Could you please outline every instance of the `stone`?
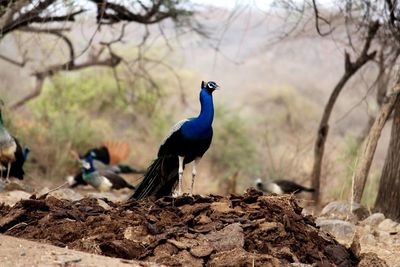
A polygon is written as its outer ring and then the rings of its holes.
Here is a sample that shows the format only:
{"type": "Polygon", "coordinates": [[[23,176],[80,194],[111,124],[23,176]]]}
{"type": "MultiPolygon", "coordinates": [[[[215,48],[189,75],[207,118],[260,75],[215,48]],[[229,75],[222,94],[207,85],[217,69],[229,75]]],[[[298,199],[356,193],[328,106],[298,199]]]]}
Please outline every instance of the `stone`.
{"type": "Polygon", "coordinates": [[[321,212],[320,217],[324,217],[332,219],[347,220],[349,220],[355,222],[359,220],[363,220],[369,216],[369,213],[367,209],[363,206],[357,203],[353,203],[351,206],[351,204],[346,202],[335,201],[326,205],[321,212]]]}
{"type": "Polygon", "coordinates": [[[244,237],[243,230],[238,223],[234,223],[227,226],[219,231],[209,233],[204,236],[205,240],[209,242],[216,252],[231,250],[235,248],[243,248],[244,244],[244,237]]]}
{"type": "Polygon", "coordinates": [[[3,203],[10,206],[14,206],[16,203],[22,199],[29,199],[31,195],[31,194],[24,191],[16,190],[12,191],[11,191],[3,193],[0,194],[0,203],[3,203]]]}
{"type": "Polygon", "coordinates": [[[335,219],[318,219],[316,223],[320,228],[321,230],[326,231],[333,235],[339,241],[343,242],[347,244],[352,242],[354,235],[355,235],[356,227],[355,225],[349,222],[344,221],[335,219]]]}
{"type": "Polygon", "coordinates": [[[58,199],[65,199],[73,201],[81,200],[83,197],[84,196],[77,192],[72,189],[68,188],[61,188],[52,192],[48,193],[48,192],[52,190],[46,187],[47,188],[43,188],[38,194],[38,196],[41,196],[47,194],[47,198],[48,196],[52,196],[58,199]]]}
{"type": "Polygon", "coordinates": [[[384,214],[380,213],[374,213],[362,221],[361,220],[360,224],[365,225],[376,226],[381,223],[381,222],[385,220],[385,218],[384,214]]]}
{"type": "Polygon", "coordinates": [[[375,235],[369,234],[364,234],[360,239],[360,243],[363,245],[375,246],[377,242],[374,236],[375,235]]]}
{"type": "Polygon", "coordinates": [[[390,219],[386,219],[379,223],[379,224],[377,228],[379,230],[389,232],[395,232],[396,230],[396,228],[399,224],[390,219]]]}

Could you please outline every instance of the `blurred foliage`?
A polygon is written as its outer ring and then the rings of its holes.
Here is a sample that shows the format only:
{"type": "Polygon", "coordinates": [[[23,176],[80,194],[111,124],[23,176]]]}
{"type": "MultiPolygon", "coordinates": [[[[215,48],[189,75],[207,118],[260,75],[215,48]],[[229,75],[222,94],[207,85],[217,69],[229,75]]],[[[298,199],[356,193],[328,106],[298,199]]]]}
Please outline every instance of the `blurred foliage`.
{"type": "Polygon", "coordinates": [[[219,177],[222,179],[233,174],[235,172],[239,170],[244,174],[250,175],[257,163],[255,160],[255,145],[252,138],[248,138],[252,135],[249,131],[249,128],[245,119],[241,118],[239,114],[229,111],[222,107],[216,107],[214,129],[214,134],[212,144],[210,150],[207,154],[207,158],[213,163],[217,172],[222,173],[224,177],[219,177]]]}
{"type": "Polygon", "coordinates": [[[162,123],[163,119],[159,114],[154,114],[156,109],[157,97],[152,91],[146,90],[144,83],[137,81],[134,88],[117,86],[111,71],[100,70],[96,69],[73,73],[56,75],[50,82],[46,82],[41,96],[35,101],[29,104],[33,112],[33,122],[22,121],[23,127],[17,127],[18,136],[23,140],[27,140],[32,151],[32,157],[37,165],[40,176],[59,179],[77,169],[79,165],[70,154],[71,148],[81,153],[90,148],[99,145],[103,141],[122,136],[120,132],[130,127],[123,127],[131,117],[142,116],[151,117],[162,123]],[[135,95],[134,100],[126,98],[133,91],[135,95]]]}

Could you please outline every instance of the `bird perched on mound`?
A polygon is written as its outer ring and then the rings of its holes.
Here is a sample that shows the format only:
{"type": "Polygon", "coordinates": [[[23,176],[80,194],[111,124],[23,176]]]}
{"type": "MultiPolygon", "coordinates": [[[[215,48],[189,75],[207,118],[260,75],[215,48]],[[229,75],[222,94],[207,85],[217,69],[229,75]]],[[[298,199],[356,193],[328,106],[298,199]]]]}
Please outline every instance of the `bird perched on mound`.
{"type": "Polygon", "coordinates": [[[135,189],[135,187],[127,182],[120,176],[111,171],[103,170],[105,171],[99,171],[95,170],[93,163],[93,155],[89,154],[86,159],[81,161],[82,163],[82,178],[86,183],[91,185],[97,189],[102,192],[106,191],[110,191],[112,189],[119,189],[126,188],[135,189]]]}
{"type": "Polygon", "coordinates": [[[219,86],[214,82],[210,80],[207,84],[203,81],[201,84],[200,96],[201,110],[199,115],[195,118],[186,119],[179,122],[172,128],[169,135],[165,138],[160,147],[158,153],[158,157],[148,168],[141,183],[131,198],[136,199],[141,199],[150,196],[160,197],[171,195],[173,190],[178,182],[178,194],[182,195],[182,179],[184,166],[193,161],[192,178],[190,190],[191,195],[193,191],[193,186],[196,174],[196,166],[211,144],[213,133],[212,124],[214,116],[214,110],[212,94],[219,86]]]}
{"type": "Polygon", "coordinates": [[[23,166],[27,156],[28,151],[23,151],[21,146],[16,138],[10,135],[10,134],[4,126],[1,107],[4,104],[0,100],[0,169],[1,177],[3,177],[3,173],[6,173],[6,180],[8,181],[9,177],[11,176],[22,180],[24,175],[23,166]]]}
{"type": "MultiPolygon", "coordinates": [[[[70,151],[76,159],[86,159],[90,154],[93,159],[93,164],[95,169],[100,171],[104,171],[106,170],[118,174],[122,173],[125,174],[141,174],[145,172],[144,170],[138,169],[128,165],[119,163],[124,160],[129,156],[130,150],[129,144],[125,142],[117,141],[107,141],[102,146],[88,150],[84,155],[80,155],[74,151],[70,151]]],[[[71,188],[75,187],[79,185],[87,185],[83,178],[83,173],[81,169],[77,174],[73,176],[69,176],[66,178],[71,188]]]]}
{"type": "Polygon", "coordinates": [[[256,181],[256,188],[261,191],[269,193],[284,194],[290,194],[294,193],[295,194],[303,192],[301,191],[310,192],[314,192],[314,188],[307,188],[294,182],[289,180],[279,179],[268,182],[264,184],[264,183],[261,178],[257,178],[256,181]]]}

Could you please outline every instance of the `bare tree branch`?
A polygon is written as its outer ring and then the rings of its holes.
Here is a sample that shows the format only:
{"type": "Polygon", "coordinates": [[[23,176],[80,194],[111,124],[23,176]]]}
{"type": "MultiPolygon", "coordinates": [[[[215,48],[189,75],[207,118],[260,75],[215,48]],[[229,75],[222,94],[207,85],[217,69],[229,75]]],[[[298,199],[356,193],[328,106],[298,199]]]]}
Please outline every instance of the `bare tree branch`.
{"type": "Polygon", "coordinates": [[[349,79],[365,64],[375,57],[376,51],[368,53],[371,43],[375,36],[379,27],[379,22],[370,23],[367,38],[364,43],[364,46],[361,53],[354,62],[351,61],[350,56],[346,51],[345,54],[345,71],[341,78],[334,88],[324,109],[322,117],[319,125],[318,132],[314,148],[314,162],[311,176],[312,182],[312,186],[315,190],[313,198],[316,204],[319,204],[320,198],[320,183],[321,169],[325,145],[329,130],[329,124],[328,124],[333,108],[340,93],[349,79]]]}

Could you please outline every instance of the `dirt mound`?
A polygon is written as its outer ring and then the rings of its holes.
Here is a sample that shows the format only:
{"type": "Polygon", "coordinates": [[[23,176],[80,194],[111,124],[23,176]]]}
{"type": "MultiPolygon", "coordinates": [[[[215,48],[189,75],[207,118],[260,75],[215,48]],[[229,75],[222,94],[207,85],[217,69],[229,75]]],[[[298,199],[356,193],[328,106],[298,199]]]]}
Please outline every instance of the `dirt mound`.
{"type": "Polygon", "coordinates": [[[152,261],[170,266],[282,266],[298,263],[317,264],[317,266],[356,266],[359,260],[352,252],[341,245],[330,236],[320,231],[311,217],[302,217],[301,210],[294,198],[287,196],[265,196],[254,189],[243,195],[195,197],[184,196],[177,198],[166,197],[156,201],[146,200],[123,203],[113,203],[106,200],[87,198],[78,201],[60,200],[50,196],[46,198],[22,200],[12,207],[0,204],[0,232],[5,234],[53,244],[78,250],[120,258],[152,261]]]}

